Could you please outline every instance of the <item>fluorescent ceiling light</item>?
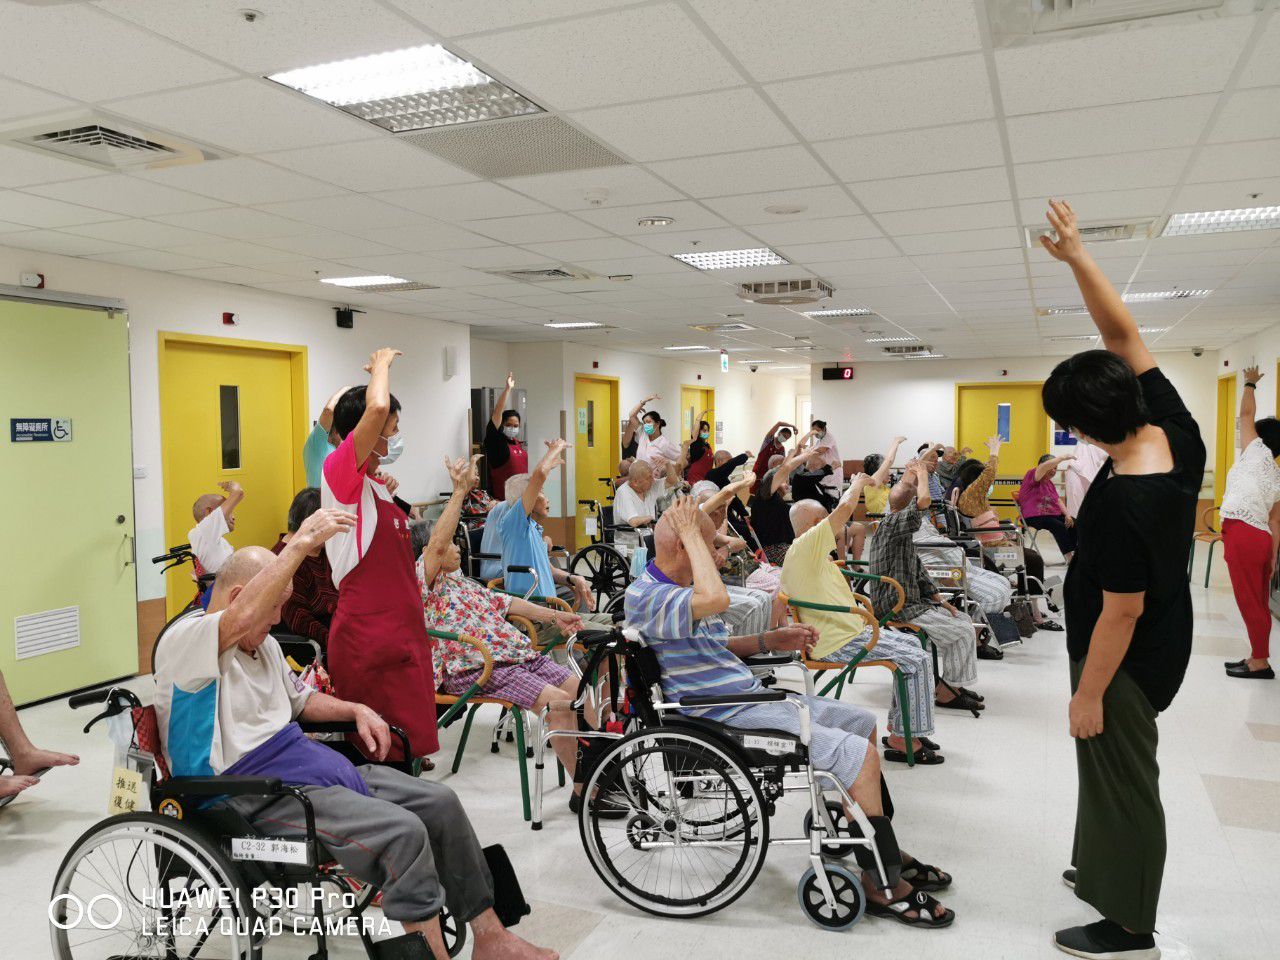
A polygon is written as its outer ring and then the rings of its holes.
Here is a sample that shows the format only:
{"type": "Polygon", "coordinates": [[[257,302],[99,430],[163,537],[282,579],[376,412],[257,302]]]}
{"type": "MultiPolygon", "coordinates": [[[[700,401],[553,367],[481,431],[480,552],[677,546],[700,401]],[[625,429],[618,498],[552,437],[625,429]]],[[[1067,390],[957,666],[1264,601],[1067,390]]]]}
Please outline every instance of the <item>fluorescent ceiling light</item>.
{"type": "Polygon", "coordinates": [[[1075,306],[1053,306],[1045,308],[1039,311],[1040,315],[1049,316],[1064,316],[1087,315],[1089,311],[1082,305],[1075,306]]]}
{"type": "Polygon", "coordinates": [[[1280,228],[1280,206],[1260,207],[1172,214],[1162,232],[1161,237],[1196,235],[1236,231],[1280,228]]]}
{"type": "Polygon", "coordinates": [[[1068,335],[1054,336],[1049,338],[1053,342],[1073,341],[1084,341],[1097,339],[1098,334],[1082,334],[1078,335],[1068,335]]]}
{"type": "Polygon", "coordinates": [[[1121,298],[1126,302],[1139,302],[1168,301],[1193,298],[1201,298],[1209,295],[1214,291],[1206,289],[1185,290],[1154,291],[1127,293],[1121,298]]]}
{"type": "Polygon", "coordinates": [[[685,352],[694,351],[708,351],[714,349],[705,345],[676,345],[672,346],[666,346],[662,348],[667,351],[681,351],[685,352]]]}
{"type": "Polygon", "coordinates": [[[756,365],[757,364],[771,364],[777,361],[770,359],[759,359],[757,360],[737,360],[736,362],[740,364],[756,365]]]}
{"type": "Polygon", "coordinates": [[[396,285],[408,283],[411,281],[388,275],[371,275],[369,276],[360,276],[336,278],[325,278],[320,281],[324,283],[349,288],[364,288],[377,286],[396,285]]]}
{"type": "Polygon", "coordinates": [[[267,78],[391,131],[396,132],[540,113],[542,108],[436,43],[302,68],[272,75],[267,78]]]}
{"type": "Polygon", "coordinates": [[[813,318],[824,318],[870,316],[873,312],[870,309],[858,307],[860,308],[836,308],[801,311],[805,316],[813,318]]]}
{"type": "Polygon", "coordinates": [[[1156,334],[1166,332],[1170,328],[1166,327],[1139,327],[1139,334],[1156,334]]]}
{"type": "Polygon", "coordinates": [[[755,249],[698,252],[685,253],[672,255],[675,259],[701,270],[711,270],[762,266],[785,265],[788,261],[769,248],[754,248],[755,249]]]}
{"type": "Polygon", "coordinates": [[[865,339],[865,343],[905,343],[916,342],[919,338],[911,336],[879,336],[865,339]]]}
{"type": "Polygon", "coordinates": [[[945,354],[932,352],[921,353],[905,354],[901,355],[902,359],[910,360],[917,359],[938,359],[945,358],[945,354]]]}
{"type": "Polygon", "coordinates": [[[545,327],[552,329],[570,330],[589,329],[604,329],[605,325],[597,322],[585,321],[564,321],[562,322],[549,322],[544,324],[545,327]]]}

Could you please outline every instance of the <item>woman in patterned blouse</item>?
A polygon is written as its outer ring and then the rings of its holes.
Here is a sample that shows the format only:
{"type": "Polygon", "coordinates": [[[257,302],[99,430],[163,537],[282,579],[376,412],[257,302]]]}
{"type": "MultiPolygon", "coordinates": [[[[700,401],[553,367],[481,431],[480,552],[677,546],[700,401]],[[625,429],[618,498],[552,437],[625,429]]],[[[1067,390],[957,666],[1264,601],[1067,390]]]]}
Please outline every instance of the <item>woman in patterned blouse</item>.
{"type": "MultiPolygon", "coordinates": [[[[490,678],[481,689],[486,696],[509,701],[519,708],[538,712],[549,706],[548,724],[554,729],[574,729],[576,723],[570,706],[577,692],[577,682],[570,671],[534,648],[531,639],[506,620],[509,614],[520,616],[540,624],[553,624],[565,635],[582,629],[582,620],[575,614],[555,610],[492,590],[464,576],[460,570],[460,551],[453,538],[467,494],[477,481],[474,457],[470,463],[464,459],[445,464],[453,481],[453,494],[436,524],[417,564],[427,628],[468,635],[482,641],[490,649],[494,666],[490,678]]],[[[456,640],[436,640],[433,651],[435,673],[441,692],[456,695],[463,694],[480,675],[485,661],[479,650],[456,640]]],[[[562,765],[571,776],[575,766],[575,743],[567,737],[556,737],[550,742],[562,765]]]]}

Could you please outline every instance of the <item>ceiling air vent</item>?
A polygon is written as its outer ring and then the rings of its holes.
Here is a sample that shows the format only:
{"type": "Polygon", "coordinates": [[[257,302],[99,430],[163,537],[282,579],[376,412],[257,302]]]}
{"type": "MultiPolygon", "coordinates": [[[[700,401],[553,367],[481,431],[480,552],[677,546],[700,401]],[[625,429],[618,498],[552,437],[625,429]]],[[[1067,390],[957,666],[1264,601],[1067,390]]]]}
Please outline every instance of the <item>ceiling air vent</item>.
{"type": "Polygon", "coordinates": [[[1033,13],[1033,32],[1040,34],[1181,14],[1217,10],[1224,6],[1224,0],[1040,0],[1032,5],[1037,12],[1033,13]]]}
{"type": "Polygon", "coordinates": [[[545,283],[561,281],[581,281],[593,279],[593,275],[579,269],[573,269],[562,267],[552,267],[553,268],[520,269],[497,271],[491,271],[492,275],[504,277],[530,283],[545,283]]]}
{"type": "Polygon", "coordinates": [[[928,354],[932,353],[932,345],[916,343],[912,344],[886,346],[882,348],[884,353],[891,356],[911,356],[919,354],[928,354]]]}
{"type": "Polygon", "coordinates": [[[750,331],[756,329],[755,327],[740,321],[731,321],[731,322],[691,325],[692,329],[710,333],[725,333],[750,331]]]}
{"type": "MultiPolygon", "coordinates": [[[[1137,221],[1122,223],[1092,224],[1082,225],[1078,228],[1083,242],[1106,242],[1149,239],[1153,234],[1156,220],[1152,219],[1144,219],[1137,221]]],[[[1025,241],[1028,248],[1040,249],[1039,236],[1053,236],[1054,230],[1048,225],[1034,228],[1028,227],[1024,228],[1025,241]]]]}
{"type": "Polygon", "coordinates": [[[96,114],[80,113],[55,117],[36,124],[28,122],[19,127],[10,127],[0,132],[0,142],[31,150],[50,153],[112,171],[141,167],[153,168],[218,159],[217,154],[188,142],[139,127],[123,119],[96,114]]]}
{"type": "Polygon", "coordinates": [[[824,281],[813,277],[793,280],[765,281],[739,284],[738,297],[746,301],[760,304],[789,306],[816,303],[833,296],[833,288],[824,281]]]}
{"type": "Polygon", "coordinates": [[[627,161],[556,115],[538,115],[470,124],[455,124],[402,135],[400,139],[485,179],[498,179],[612,166],[625,165],[627,161]]]}

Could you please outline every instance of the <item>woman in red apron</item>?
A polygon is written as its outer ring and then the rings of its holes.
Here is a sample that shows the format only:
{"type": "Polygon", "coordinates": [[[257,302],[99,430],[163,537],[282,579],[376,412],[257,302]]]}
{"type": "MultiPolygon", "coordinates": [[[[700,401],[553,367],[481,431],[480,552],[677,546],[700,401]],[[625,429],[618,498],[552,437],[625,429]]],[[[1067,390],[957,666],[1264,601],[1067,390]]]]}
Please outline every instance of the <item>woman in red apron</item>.
{"type": "Polygon", "coordinates": [[[704,410],[693,432],[687,454],[688,465],[685,472],[685,478],[691,484],[704,480],[714,464],[714,453],[711,443],[710,423],[702,418],[711,411],[704,410]]]}
{"type": "Polygon", "coordinates": [[[514,374],[509,373],[504,391],[499,398],[490,421],[486,425],[483,447],[486,461],[489,468],[489,491],[497,501],[505,501],[505,483],[511,476],[527,473],[529,468],[527,445],[519,440],[521,418],[518,411],[507,408],[515,382],[514,374]]]}
{"type": "Polygon", "coordinates": [[[355,527],[328,541],[325,547],[339,595],[330,630],[326,662],[338,696],[364,702],[407,733],[414,757],[423,757],[438,750],[431,640],[426,633],[411,544],[408,517],[396,506],[384,483],[375,477],[379,467],[395,460],[404,446],[399,431],[399,404],[389,391],[389,367],[399,351],[384,347],[375,353],[365,368],[371,375],[367,388],[354,387],[342,394],[335,408],[331,440],[338,447],[324,462],[321,480],[322,506],[345,509],[357,515],[355,527]]]}

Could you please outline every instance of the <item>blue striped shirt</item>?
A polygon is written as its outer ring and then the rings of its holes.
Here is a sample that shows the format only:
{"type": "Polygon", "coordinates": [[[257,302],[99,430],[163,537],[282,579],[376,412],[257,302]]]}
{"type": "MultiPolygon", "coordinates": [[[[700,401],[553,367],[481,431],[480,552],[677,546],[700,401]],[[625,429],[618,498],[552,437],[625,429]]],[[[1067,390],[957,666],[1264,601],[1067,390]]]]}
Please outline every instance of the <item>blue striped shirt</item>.
{"type": "MultiPolygon", "coordinates": [[[[653,563],[627,587],[625,599],[625,613],[628,624],[639,631],[655,653],[661,670],[661,687],[666,700],[676,702],[688,695],[725,695],[761,691],[763,687],[741,660],[727,648],[730,630],[719,617],[713,616],[694,621],[692,616],[693,588],[680,586],[667,579],[653,563]]],[[[681,711],[714,720],[723,720],[741,710],[742,705],[681,711]]]]}

